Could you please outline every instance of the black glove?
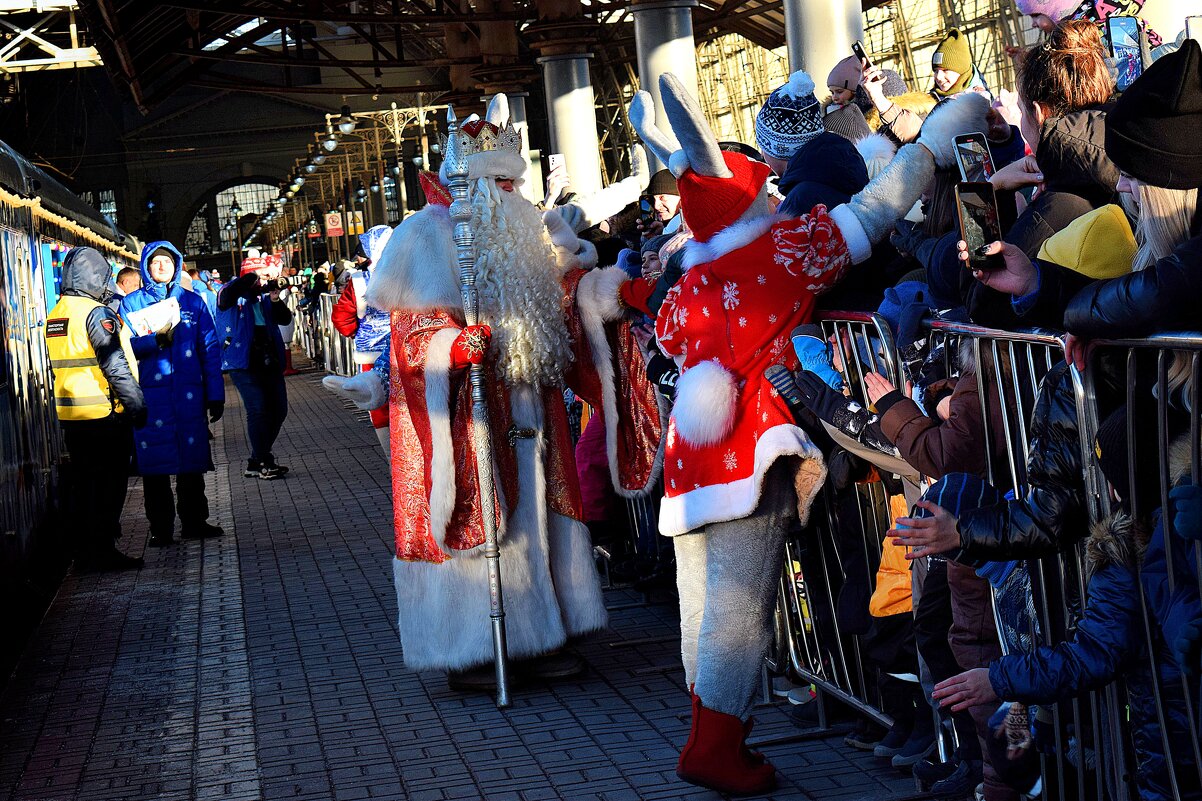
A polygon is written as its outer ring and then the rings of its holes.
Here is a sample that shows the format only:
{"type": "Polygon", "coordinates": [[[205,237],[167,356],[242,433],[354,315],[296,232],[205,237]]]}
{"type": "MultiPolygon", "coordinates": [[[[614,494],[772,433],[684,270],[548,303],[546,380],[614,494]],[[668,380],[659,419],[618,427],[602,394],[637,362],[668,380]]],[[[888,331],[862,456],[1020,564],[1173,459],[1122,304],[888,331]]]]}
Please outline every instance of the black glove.
{"type": "Polygon", "coordinates": [[[136,430],[145,426],[148,420],[148,407],[142,406],[132,412],[126,412],[122,414],[136,430]]]}
{"type": "Polygon", "coordinates": [[[657,351],[648,359],[646,367],[648,379],[654,384],[659,392],[667,399],[673,400],[675,396],[676,384],[679,377],[679,369],[675,362],[657,351]]]}
{"type": "Polygon", "coordinates": [[[220,420],[223,416],[225,403],[222,401],[212,401],[207,404],[207,409],[209,416],[209,422],[214,423],[220,420]]]}
{"type": "Polygon", "coordinates": [[[832,389],[816,374],[806,371],[799,371],[795,377],[797,386],[807,407],[821,419],[851,437],[858,440],[865,427],[876,420],[876,416],[871,414],[858,402],[832,389]]]}
{"type": "Polygon", "coordinates": [[[174,330],[173,326],[166,325],[154,334],[157,345],[161,348],[168,348],[173,344],[174,330]]]}

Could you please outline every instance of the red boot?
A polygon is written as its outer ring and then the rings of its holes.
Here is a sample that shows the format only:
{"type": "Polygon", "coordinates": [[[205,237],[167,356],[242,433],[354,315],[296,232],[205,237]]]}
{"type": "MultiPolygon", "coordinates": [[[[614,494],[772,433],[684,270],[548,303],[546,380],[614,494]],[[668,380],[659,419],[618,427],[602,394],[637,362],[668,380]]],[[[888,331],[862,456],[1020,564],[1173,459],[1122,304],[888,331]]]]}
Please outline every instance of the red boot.
{"type": "Polygon", "coordinates": [[[298,370],[294,369],[292,361],[292,352],[290,347],[286,347],[284,353],[284,364],[285,368],[283,372],[283,376],[289,376],[299,374],[298,370]]]}
{"type": "Polygon", "coordinates": [[[744,746],[745,726],[737,717],[714,711],[705,707],[698,696],[694,695],[692,701],[692,727],[689,739],[683,749],[678,763],[677,774],[684,781],[721,792],[735,795],[758,794],[770,791],[776,786],[775,769],[769,762],[757,763],[744,746]]]}

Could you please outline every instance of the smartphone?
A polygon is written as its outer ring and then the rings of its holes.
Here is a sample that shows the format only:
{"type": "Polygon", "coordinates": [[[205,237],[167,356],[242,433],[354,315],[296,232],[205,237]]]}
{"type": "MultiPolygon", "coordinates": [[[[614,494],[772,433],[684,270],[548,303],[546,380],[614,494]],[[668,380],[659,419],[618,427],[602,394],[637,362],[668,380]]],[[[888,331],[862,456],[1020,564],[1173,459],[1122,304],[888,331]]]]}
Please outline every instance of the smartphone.
{"type": "Polygon", "coordinates": [[[1002,234],[993,185],[987,182],[963,182],[956,185],[955,192],[961,239],[966,242],[969,256],[967,267],[973,270],[997,270],[1004,267],[1004,262],[1000,254],[992,256],[980,256],[976,254],[980,247],[1001,240],[1002,234]]]}
{"type": "Polygon", "coordinates": [[[857,40],[852,45],[853,52],[864,66],[870,66],[871,62],[866,53],[862,45],[861,41],[857,40]]]}
{"type": "Polygon", "coordinates": [[[985,134],[980,132],[974,132],[954,136],[954,144],[962,181],[972,183],[985,182],[994,174],[994,167],[991,153],[985,134]]]}
{"type": "Polygon", "coordinates": [[[548,172],[554,171],[557,167],[562,166],[565,162],[563,153],[554,153],[547,156],[548,172]]]}
{"type": "Polygon", "coordinates": [[[1125,90],[1142,74],[1143,66],[1141,39],[1141,31],[1139,19],[1133,16],[1114,15],[1108,17],[1105,22],[1106,32],[1110,51],[1116,63],[1118,71],[1116,87],[1120,92],[1125,90]]]}
{"type": "Polygon", "coordinates": [[[1186,18],[1186,37],[1202,43],[1202,14],[1195,16],[1190,16],[1186,18]]]}
{"type": "Polygon", "coordinates": [[[645,196],[640,199],[640,208],[639,219],[642,223],[644,229],[651,225],[657,219],[654,204],[654,200],[649,197],[645,196]]]}

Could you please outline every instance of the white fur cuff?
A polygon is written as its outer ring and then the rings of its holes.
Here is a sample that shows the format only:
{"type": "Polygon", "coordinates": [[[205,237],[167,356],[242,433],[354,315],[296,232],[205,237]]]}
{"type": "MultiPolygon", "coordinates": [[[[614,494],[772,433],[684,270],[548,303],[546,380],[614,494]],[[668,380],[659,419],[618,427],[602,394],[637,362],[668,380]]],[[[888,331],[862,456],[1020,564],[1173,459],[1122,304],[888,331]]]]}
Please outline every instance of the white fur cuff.
{"type": "Polygon", "coordinates": [[[621,286],[630,279],[627,273],[618,267],[611,266],[590,270],[581,278],[577,291],[577,302],[580,306],[596,316],[603,322],[610,322],[620,319],[625,313],[618,294],[621,286]]]}
{"type": "Polygon", "coordinates": [[[734,425],[737,408],[738,388],[734,375],[721,365],[710,361],[704,361],[682,372],[676,387],[676,397],[672,415],[676,432],[691,445],[703,447],[719,443],[728,436],[734,425]]]}
{"type": "Polygon", "coordinates": [[[847,204],[841,204],[830,211],[829,215],[834,223],[838,226],[844,238],[853,262],[857,264],[861,263],[871,256],[872,250],[871,243],[862,225],[859,220],[847,204]]]}

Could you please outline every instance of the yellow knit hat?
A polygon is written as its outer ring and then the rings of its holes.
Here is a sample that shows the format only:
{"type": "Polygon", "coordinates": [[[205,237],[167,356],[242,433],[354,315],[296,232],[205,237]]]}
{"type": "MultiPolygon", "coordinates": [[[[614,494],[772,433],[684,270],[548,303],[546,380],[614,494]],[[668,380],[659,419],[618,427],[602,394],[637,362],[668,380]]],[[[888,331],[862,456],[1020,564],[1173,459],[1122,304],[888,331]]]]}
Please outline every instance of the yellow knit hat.
{"type": "Polygon", "coordinates": [[[1070,269],[1095,279],[1113,278],[1130,273],[1137,246],[1127,217],[1119,206],[1111,204],[1100,207],[1078,218],[1044,242],[1038,253],[1039,258],[1070,269]]]}

